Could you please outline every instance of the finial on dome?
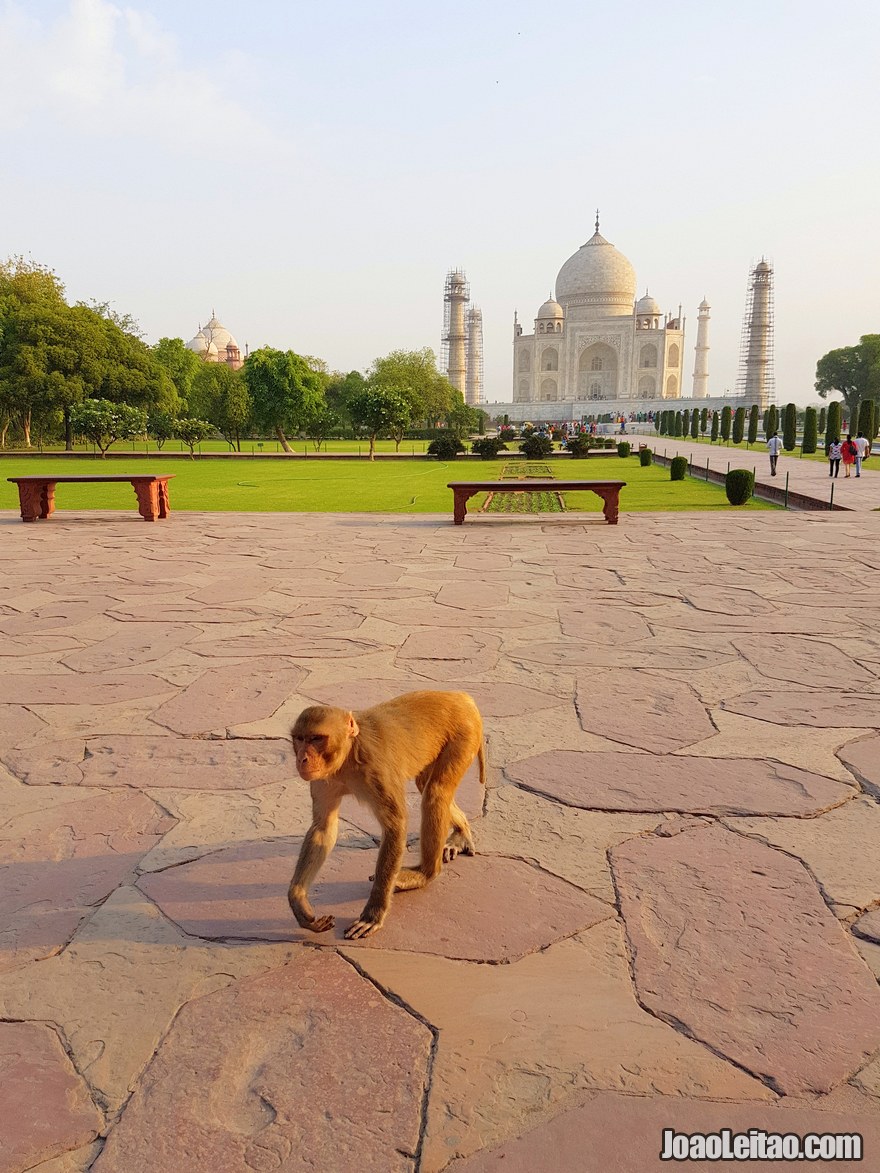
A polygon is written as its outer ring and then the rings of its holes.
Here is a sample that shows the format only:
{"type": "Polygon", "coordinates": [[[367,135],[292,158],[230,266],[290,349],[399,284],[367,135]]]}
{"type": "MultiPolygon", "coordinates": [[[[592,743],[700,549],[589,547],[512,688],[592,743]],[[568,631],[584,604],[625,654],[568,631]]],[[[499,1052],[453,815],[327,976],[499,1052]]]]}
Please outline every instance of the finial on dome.
{"type": "Polygon", "coordinates": [[[595,230],[597,234],[599,231],[599,210],[597,207],[596,211],[595,230]]]}

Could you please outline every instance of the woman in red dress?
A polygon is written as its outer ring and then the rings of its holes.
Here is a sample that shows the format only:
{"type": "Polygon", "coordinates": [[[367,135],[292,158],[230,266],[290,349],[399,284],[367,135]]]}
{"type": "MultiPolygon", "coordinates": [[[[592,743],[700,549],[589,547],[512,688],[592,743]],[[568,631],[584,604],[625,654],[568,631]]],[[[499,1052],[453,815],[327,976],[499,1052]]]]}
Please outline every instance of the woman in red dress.
{"type": "Polygon", "coordinates": [[[858,450],[854,442],[851,433],[844,442],[842,446],[842,458],[845,470],[845,478],[850,478],[852,467],[858,454],[858,450]]]}

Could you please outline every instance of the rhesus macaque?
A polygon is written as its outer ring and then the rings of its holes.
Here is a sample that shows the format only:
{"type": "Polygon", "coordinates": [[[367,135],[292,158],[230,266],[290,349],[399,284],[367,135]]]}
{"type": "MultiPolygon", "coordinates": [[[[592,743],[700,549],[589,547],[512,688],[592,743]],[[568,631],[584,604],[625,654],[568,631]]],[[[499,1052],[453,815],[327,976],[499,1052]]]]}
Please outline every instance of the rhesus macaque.
{"type": "Polygon", "coordinates": [[[456,853],[475,854],[474,843],[466,816],[454,802],[455,791],[468,768],[478,757],[481,783],[486,784],[482,720],[473,698],[462,692],[417,691],[354,713],[325,705],[304,709],[291,729],[298,773],[312,787],[313,819],[302,846],[288,894],[289,904],[300,926],[321,933],[334,927],[333,916],[316,917],[308,900],[309,889],[336,842],[339,810],[343,796],[349,793],[372,809],[383,830],[372,890],[360,917],[344,931],[347,939],[365,938],[381,927],[388,913],[392,892],[424,887],[456,853]],[[421,796],[420,865],[415,869],[401,867],[406,844],[407,813],[404,785],[413,777],[421,796]]]}

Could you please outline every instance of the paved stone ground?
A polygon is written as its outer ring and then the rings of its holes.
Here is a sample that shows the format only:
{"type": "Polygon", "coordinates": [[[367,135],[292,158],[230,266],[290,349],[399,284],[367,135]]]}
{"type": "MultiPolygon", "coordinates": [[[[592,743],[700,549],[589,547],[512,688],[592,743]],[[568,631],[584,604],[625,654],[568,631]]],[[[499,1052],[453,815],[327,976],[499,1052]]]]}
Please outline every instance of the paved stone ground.
{"type": "Polygon", "coordinates": [[[831,487],[834,483],[834,504],[859,512],[877,510],[880,506],[880,441],[875,443],[876,453],[864,463],[861,476],[845,478],[843,464],[837,478],[832,482],[828,475],[828,463],[784,454],[779,457],[776,478],[771,477],[768,456],[764,443],[749,450],[727,447],[720,443],[711,444],[660,436],[641,425],[636,432],[637,441],[646,443],[660,454],[687,456],[690,461],[704,468],[708,459],[711,468],[724,473],[728,467],[755,469],[757,482],[784,488],[787,473],[791,491],[803,492],[824,502],[829,501],[831,487]]]}
{"type": "Polygon", "coordinates": [[[152,527],[129,515],[62,515],[32,527],[0,514],[0,804],[0,1173],[126,1173],[475,1170],[645,1173],[660,1167],[661,1128],[862,1132],[866,1171],[880,1167],[880,514],[627,515],[616,529],[591,520],[478,518],[457,529],[444,517],[179,514],[152,527]],[[467,687],[484,710],[492,770],[487,794],[471,774],[461,790],[481,855],[452,863],[428,891],[398,896],[383,932],[360,943],[340,935],[363,901],[376,850],[368,811],[346,807],[339,844],[315,891],[315,904],[339,917],[336,934],[309,938],[291,920],[284,895],[310,808],[285,740],[296,712],[318,699],[359,707],[413,687],[467,687]]]}

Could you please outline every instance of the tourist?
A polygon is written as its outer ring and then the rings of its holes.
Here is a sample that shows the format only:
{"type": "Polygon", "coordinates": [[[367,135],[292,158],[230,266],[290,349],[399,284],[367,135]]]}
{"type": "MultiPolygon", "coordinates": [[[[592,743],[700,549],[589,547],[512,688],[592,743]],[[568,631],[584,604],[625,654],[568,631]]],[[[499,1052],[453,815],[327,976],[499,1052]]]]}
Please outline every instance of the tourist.
{"type": "Polygon", "coordinates": [[[842,448],[839,438],[836,438],[830,442],[828,453],[829,463],[829,477],[838,477],[841,458],[842,448]]]}
{"type": "Polygon", "coordinates": [[[782,450],[783,444],[775,431],[767,441],[767,445],[769,453],[771,476],[777,476],[777,462],[780,451],[782,450]]]}
{"type": "Polygon", "coordinates": [[[845,478],[849,478],[851,474],[851,469],[854,464],[858,454],[858,450],[854,442],[852,435],[848,434],[842,446],[842,455],[845,471],[845,478]]]}
{"type": "Polygon", "coordinates": [[[870,444],[861,431],[854,442],[858,452],[855,462],[856,468],[856,476],[860,477],[862,462],[867,459],[871,452],[870,444]]]}

